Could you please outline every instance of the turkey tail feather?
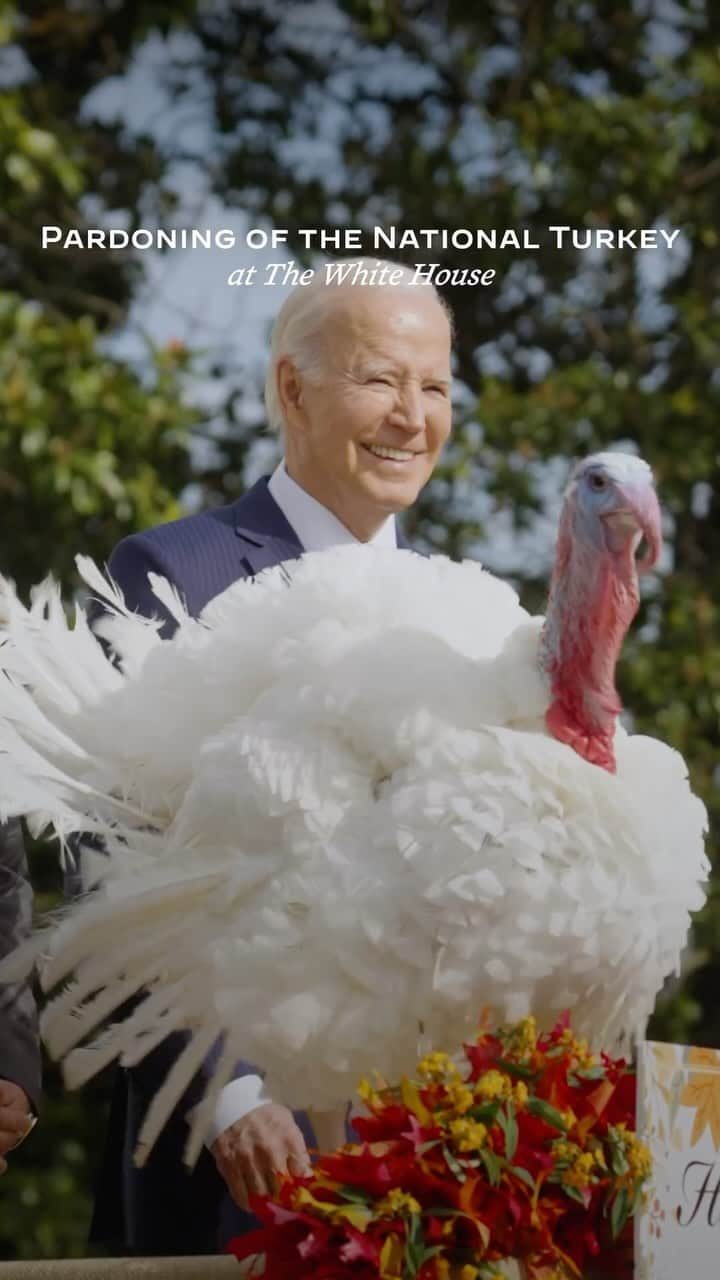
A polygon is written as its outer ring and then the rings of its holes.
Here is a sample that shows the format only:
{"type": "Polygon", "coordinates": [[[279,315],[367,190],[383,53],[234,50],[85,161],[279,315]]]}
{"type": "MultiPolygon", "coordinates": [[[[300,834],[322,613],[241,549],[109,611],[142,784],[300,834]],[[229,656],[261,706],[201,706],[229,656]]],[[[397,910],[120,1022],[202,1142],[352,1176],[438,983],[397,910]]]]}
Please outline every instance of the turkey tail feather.
{"type": "Polygon", "coordinates": [[[193,1078],[202,1065],[223,1029],[217,1021],[206,1024],[196,1032],[180,1056],[174,1063],[160,1089],[153,1098],[140,1132],[134,1158],[135,1167],[143,1167],[159,1134],[193,1078]]]}

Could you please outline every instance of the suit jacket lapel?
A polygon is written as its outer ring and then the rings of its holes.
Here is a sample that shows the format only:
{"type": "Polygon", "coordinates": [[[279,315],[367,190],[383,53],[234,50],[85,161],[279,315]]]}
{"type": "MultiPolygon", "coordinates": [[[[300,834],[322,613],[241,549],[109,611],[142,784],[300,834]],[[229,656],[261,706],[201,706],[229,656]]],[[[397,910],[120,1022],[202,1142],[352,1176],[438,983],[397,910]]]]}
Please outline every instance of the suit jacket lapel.
{"type": "Polygon", "coordinates": [[[303,553],[304,549],[298,542],[268,535],[262,538],[256,534],[238,527],[237,534],[243,539],[242,550],[242,557],[249,567],[250,571],[253,576],[257,574],[267,567],[274,566],[284,561],[299,558],[303,553]]]}
{"type": "Polygon", "coordinates": [[[305,551],[294,530],[273,498],[268,488],[267,477],[263,477],[240,499],[233,505],[235,532],[238,538],[242,558],[253,576],[266,568],[286,560],[298,558],[305,551]]]}

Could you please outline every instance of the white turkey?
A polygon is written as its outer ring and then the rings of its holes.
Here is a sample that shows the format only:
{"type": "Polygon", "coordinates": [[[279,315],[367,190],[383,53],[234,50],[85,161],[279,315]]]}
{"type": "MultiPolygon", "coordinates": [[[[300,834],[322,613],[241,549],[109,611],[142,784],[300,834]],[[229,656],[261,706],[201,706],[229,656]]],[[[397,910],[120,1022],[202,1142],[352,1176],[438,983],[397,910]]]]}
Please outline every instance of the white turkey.
{"type": "Polygon", "coordinates": [[[359,1077],[376,1067],[391,1079],[413,1067],[421,1031],[426,1043],[455,1047],[472,1032],[482,1005],[511,1020],[532,1010],[542,1025],[569,1007],[577,1031],[610,1050],[642,1033],[665,976],[677,968],[692,913],[703,903],[705,810],[692,793],[681,756],[654,738],[624,732],[614,681],[615,660],[638,605],[637,570],[654,566],[660,550],[660,513],[649,467],[639,458],[598,454],[577,465],[565,496],[546,619],[528,616],[511,588],[472,563],[358,546],[315,553],[232,586],[193,621],[165,582],[153,587],[180,622],[173,640],[160,640],[155,623],[132,614],[90,561],[79,561],[86,583],[107,602],[101,628],[116,660],[95,640],[82,610],[67,624],[56,585],[38,587],[29,611],[6,587],[4,643],[0,649],[0,811],[52,822],[63,838],[82,831],[101,836],[109,854],[85,860],[90,894],[35,943],[47,990],[73,977],[44,1011],[44,1036],[75,1086],[116,1057],[132,1065],[177,1026],[195,1032],[147,1117],[140,1145],[147,1150],[191,1075],[221,1032],[227,1035],[210,1095],[196,1114],[188,1155],[196,1155],[214,1101],[240,1056],[261,1064],[274,1099],[327,1112],[349,1098],[359,1077]],[[140,994],[134,1012],[109,1022],[128,997],[140,994]],[[638,566],[635,552],[644,536],[648,553],[638,566]]]}

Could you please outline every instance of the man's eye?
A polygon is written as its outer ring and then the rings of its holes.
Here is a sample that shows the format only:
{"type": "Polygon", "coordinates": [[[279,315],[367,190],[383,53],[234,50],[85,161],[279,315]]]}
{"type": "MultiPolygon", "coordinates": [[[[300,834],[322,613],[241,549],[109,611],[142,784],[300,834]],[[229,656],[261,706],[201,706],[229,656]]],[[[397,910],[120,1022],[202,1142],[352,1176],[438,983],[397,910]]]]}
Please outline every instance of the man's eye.
{"type": "Polygon", "coordinates": [[[444,395],[447,393],[447,389],[444,385],[440,384],[428,384],[425,388],[425,390],[437,393],[444,395]]]}
{"type": "Polygon", "coordinates": [[[368,381],[373,384],[377,384],[385,386],[390,386],[391,384],[390,380],[388,377],[380,375],[373,375],[368,381]]]}

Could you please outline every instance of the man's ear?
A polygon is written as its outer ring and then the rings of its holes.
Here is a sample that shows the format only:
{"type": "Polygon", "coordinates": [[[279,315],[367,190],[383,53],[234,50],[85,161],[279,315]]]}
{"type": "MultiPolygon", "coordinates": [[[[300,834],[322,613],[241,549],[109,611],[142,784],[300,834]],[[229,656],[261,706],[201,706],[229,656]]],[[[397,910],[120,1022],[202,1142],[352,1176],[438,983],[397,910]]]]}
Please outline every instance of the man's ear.
{"type": "Polygon", "coordinates": [[[294,425],[298,425],[303,416],[303,388],[301,375],[289,357],[281,357],[277,364],[276,377],[277,391],[284,417],[294,425]]]}

